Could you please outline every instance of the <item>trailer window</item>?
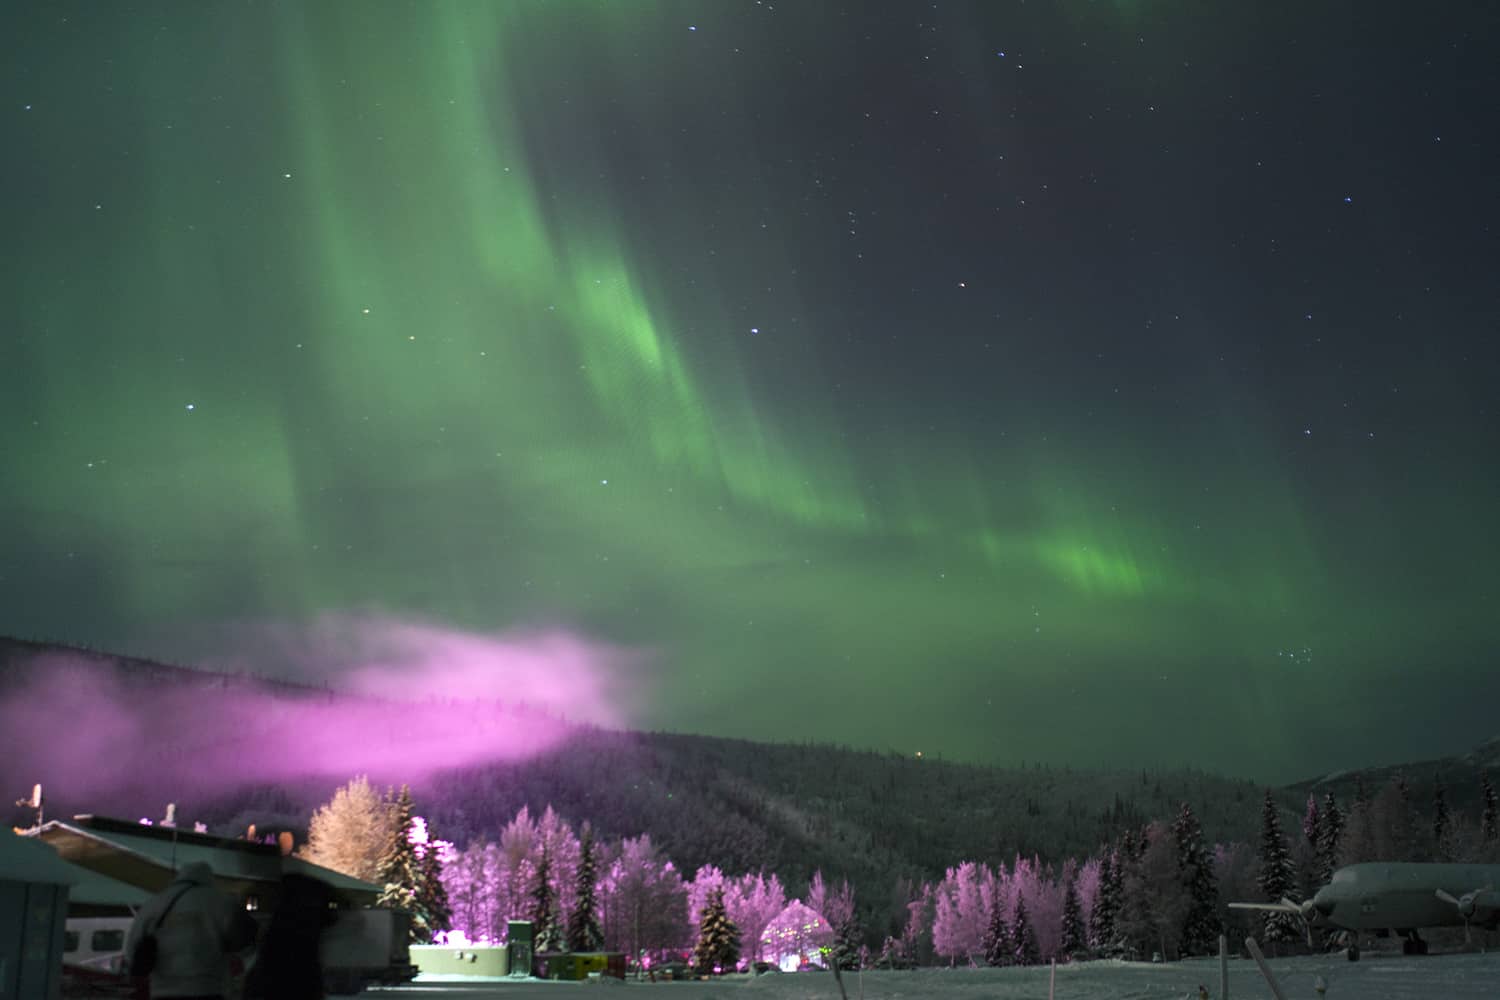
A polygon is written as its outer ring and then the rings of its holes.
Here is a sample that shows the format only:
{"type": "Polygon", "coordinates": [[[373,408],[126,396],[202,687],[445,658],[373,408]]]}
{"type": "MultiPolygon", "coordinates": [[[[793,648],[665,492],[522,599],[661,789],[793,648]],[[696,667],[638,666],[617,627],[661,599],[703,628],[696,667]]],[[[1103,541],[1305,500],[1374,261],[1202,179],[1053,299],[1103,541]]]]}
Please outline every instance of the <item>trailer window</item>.
{"type": "Polygon", "coordinates": [[[91,951],[95,953],[110,953],[123,951],[125,931],[117,929],[111,930],[96,930],[91,934],[90,945],[91,951]]]}
{"type": "Polygon", "coordinates": [[[65,931],[64,942],[64,949],[65,953],[72,953],[77,952],[80,942],[80,934],[76,931],[65,931]]]}

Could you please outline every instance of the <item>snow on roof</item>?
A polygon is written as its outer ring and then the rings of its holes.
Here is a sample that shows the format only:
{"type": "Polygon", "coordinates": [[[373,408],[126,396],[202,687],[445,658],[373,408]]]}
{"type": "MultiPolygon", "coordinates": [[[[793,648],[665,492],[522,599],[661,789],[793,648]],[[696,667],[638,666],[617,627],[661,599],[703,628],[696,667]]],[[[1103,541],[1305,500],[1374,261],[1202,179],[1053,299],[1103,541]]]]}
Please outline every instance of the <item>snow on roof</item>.
{"type": "Polygon", "coordinates": [[[336,894],[356,903],[372,902],[379,892],[377,886],[294,857],[283,857],[275,846],[130,823],[101,817],[80,816],[71,821],[49,821],[34,835],[55,848],[66,860],[104,876],[153,893],[170,884],[175,872],[194,861],[209,864],[219,882],[248,892],[257,883],[279,883],[284,874],[293,872],[319,879],[332,886],[336,894]]]}

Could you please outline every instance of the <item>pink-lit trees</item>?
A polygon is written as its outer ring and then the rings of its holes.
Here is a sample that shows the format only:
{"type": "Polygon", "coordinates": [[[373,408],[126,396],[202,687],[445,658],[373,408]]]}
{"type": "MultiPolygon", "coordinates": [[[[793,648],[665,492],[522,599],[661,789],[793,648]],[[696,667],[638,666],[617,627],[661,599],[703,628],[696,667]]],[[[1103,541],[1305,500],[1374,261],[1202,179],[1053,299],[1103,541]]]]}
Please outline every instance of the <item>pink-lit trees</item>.
{"type": "Polygon", "coordinates": [[[935,891],[935,909],[932,927],[933,946],[937,954],[948,958],[950,962],[961,962],[973,965],[983,961],[985,953],[984,943],[996,887],[996,876],[987,866],[973,862],[965,862],[954,868],[949,868],[935,891]]]}
{"type": "Polygon", "coordinates": [[[722,890],[727,916],[740,931],[739,954],[741,962],[747,964],[762,960],[761,936],[766,926],[786,905],[785,891],[775,874],[768,878],[762,873],[749,873],[736,877],[727,876],[714,865],[706,865],[699,868],[688,885],[689,921],[694,927],[699,925],[703,911],[715,892],[722,890]]]}
{"type": "Polygon", "coordinates": [[[622,840],[600,883],[601,921],[607,950],[623,951],[635,959],[644,955],[686,950],[692,939],[688,915],[688,891],[673,863],[661,856],[647,836],[622,840]]]}
{"type": "Polygon", "coordinates": [[[786,906],[786,893],[776,874],[767,876],[763,873],[746,873],[736,881],[733,894],[726,897],[731,918],[741,930],[742,938],[741,958],[750,963],[767,960],[763,952],[763,935],[768,925],[786,906]]]}

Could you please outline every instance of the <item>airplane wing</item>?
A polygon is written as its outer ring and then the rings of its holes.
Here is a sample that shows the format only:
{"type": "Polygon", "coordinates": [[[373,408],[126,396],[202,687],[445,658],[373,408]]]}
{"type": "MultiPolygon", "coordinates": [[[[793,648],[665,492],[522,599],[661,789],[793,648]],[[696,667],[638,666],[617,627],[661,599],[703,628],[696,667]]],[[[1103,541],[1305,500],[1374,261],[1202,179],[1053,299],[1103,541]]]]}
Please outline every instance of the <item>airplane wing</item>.
{"type": "Polygon", "coordinates": [[[1311,902],[1300,904],[1284,898],[1276,902],[1229,902],[1228,907],[1233,909],[1289,913],[1305,918],[1309,915],[1312,906],[1311,902]]]}

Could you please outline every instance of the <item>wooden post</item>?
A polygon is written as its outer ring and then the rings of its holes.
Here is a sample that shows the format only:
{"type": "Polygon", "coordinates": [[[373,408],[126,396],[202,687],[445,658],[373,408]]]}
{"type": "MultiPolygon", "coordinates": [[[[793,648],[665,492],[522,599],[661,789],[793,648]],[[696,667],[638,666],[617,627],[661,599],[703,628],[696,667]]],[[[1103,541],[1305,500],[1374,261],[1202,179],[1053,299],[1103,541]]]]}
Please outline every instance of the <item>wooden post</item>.
{"type": "Polygon", "coordinates": [[[1228,958],[1227,949],[1227,939],[1225,935],[1221,934],[1218,939],[1220,964],[1220,1000],[1229,1000],[1228,958]]]}
{"type": "Polygon", "coordinates": [[[1268,965],[1258,944],[1253,937],[1248,937],[1245,942],[1246,947],[1259,967],[1270,988],[1273,995],[1277,1000],[1286,1000],[1286,997],[1268,965]]]}
{"type": "Polygon", "coordinates": [[[1055,1000],[1055,987],[1057,963],[1055,956],[1051,962],[1051,970],[1050,975],[1048,1000],[1055,1000]]]}

